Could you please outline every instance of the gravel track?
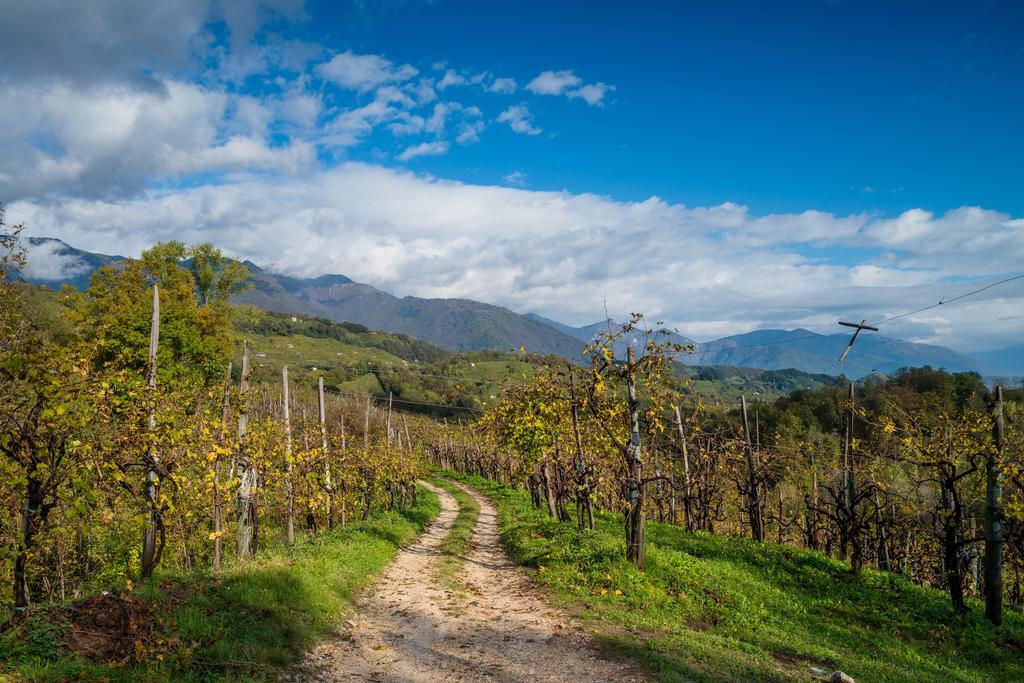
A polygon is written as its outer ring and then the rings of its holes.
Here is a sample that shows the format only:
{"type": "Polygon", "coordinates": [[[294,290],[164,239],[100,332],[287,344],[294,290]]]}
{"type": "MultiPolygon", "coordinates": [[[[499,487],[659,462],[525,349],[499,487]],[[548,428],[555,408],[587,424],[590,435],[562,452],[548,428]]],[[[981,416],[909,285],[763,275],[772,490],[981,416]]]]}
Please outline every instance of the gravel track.
{"type": "Polygon", "coordinates": [[[439,497],[442,511],[420,538],[398,554],[374,584],[356,603],[356,613],[341,632],[316,647],[286,681],[376,681],[394,683],[437,681],[644,681],[648,678],[636,668],[603,657],[591,638],[573,619],[549,606],[525,573],[516,568],[501,545],[495,509],[488,499],[474,490],[460,485],[480,505],[480,513],[458,579],[460,590],[452,591],[440,583],[438,565],[443,541],[451,529],[459,510],[455,499],[445,491],[420,482],[439,497]]]}

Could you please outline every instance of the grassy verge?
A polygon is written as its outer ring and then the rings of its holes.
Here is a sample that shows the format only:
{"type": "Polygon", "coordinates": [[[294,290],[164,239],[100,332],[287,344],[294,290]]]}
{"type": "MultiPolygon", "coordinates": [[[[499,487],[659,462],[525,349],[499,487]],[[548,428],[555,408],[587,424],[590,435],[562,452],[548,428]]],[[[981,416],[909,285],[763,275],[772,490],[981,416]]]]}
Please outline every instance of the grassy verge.
{"type": "Polygon", "coordinates": [[[27,623],[7,630],[0,636],[0,680],[29,681],[109,680],[146,681],[273,680],[338,623],[355,592],[369,583],[402,546],[422,531],[439,510],[437,496],[422,490],[414,507],[403,512],[380,512],[368,520],[301,541],[291,548],[277,546],[264,550],[255,562],[231,568],[217,577],[208,573],[159,577],[129,593],[111,596],[96,596],[63,609],[36,612],[27,623]],[[127,613],[130,624],[119,623],[113,634],[127,643],[99,639],[103,634],[73,624],[87,608],[101,613],[94,623],[115,622],[127,613]],[[86,659],[68,644],[85,645],[114,655],[114,661],[86,659]]]}
{"type": "Polygon", "coordinates": [[[535,576],[557,603],[578,613],[611,649],[642,662],[663,680],[808,681],[839,668],[859,681],[973,681],[1024,680],[1024,618],[1019,607],[1008,608],[1004,633],[996,634],[983,617],[978,603],[966,617],[953,616],[946,593],[915,585],[900,577],[868,570],[854,579],[845,564],[812,551],[702,533],[691,534],[675,526],[653,523],[648,526],[648,571],[640,572],[623,560],[624,546],[621,516],[599,514],[596,532],[580,536],[573,525],[560,523],[532,508],[528,495],[478,478],[452,476],[483,491],[497,505],[503,540],[518,562],[537,569],[535,576]]]}
{"type": "Polygon", "coordinates": [[[460,587],[457,576],[462,566],[470,539],[479,515],[480,508],[470,495],[447,480],[437,477],[432,477],[427,480],[446,491],[455,498],[459,506],[459,511],[451,531],[442,544],[442,557],[440,563],[440,576],[443,584],[454,591],[460,587]]]}

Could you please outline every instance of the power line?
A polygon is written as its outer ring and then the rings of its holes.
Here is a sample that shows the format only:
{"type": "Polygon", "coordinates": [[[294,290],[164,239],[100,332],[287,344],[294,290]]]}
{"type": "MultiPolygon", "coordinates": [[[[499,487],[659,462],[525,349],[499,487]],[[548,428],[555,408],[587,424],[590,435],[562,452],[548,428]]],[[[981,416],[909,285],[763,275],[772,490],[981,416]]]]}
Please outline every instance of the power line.
{"type": "Polygon", "coordinates": [[[993,283],[950,299],[942,299],[937,303],[875,322],[870,324],[877,326],[888,322],[942,306],[971,296],[987,290],[1002,284],[1024,278],[1024,274],[1019,274],[993,283]]]}
{"type": "MultiPolygon", "coordinates": [[[[958,301],[1003,284],[1020,279],[1024,279],[1023,273],[998,281],[949,299],[943,299],[936,303],[884,319],[877,322],[869,323],[873,326],[878,326],[888,322],[929,310],[958,301]]],[[[751,348],[781,344],[821,337],[825,335],[814,333],[807,335],[754,344],[723,347],[719,350],[751,348]]],[[[695,348],[709,346],[709,344],[695,343],[695,348]]]]}

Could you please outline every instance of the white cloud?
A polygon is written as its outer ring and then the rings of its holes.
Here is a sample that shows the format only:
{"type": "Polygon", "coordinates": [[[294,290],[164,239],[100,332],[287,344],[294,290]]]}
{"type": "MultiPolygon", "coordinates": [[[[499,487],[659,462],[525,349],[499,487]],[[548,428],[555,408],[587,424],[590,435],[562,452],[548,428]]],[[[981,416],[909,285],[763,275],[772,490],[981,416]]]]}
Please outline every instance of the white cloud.
{"type": "Polygon", "coordinates": [[[447,117],[451,114],[458,111],[462,108],[459,103],[451,102],[442,102],[434,105],[431,116],[427,119],[425,127],[427,131],[436,135],[440,135],[444,133],[447,117]]]}
{"type": "Polygon", "coordinates": [[[570,70],[561,70],[559,71],[544,71],[527,84],[526,89],[536,94],[549,95],[561,95],[567,90],[581,84],[583,81],[570,70]]]}
{"type": "Polygon", "coordinates": [[[570,98],[581,98],[592,106],[602,106],[604,98],[608,93],[615,90],[615,86],[609,85],[602,82],[584,85],[582,80],[571,70],[562,70],[558,71],[544,71],[527,84],[526,89],[536,94],[557,96],[564,95],[570,98]]]}
{"type": "Polygon", "coordinates": [[[408,85],[407,88],[416,96],[417,100],[420,105],[427,104],[438,98],[434,88],[433,83],[433,79],[427,78],[422,78],[414,85],[408,85]]]}
{"type": "Polygon", "coordinates": [[[485,123],[481,120],[475,120],[473,121],[464,121],[459,124],[458,123],[456,141],[459,144],[466,144],[479,142],[480,136],[485,127],[485,123]]]}
{"type": "Polygon", "coordinates": [[[533,125],[533,115],[525,104],[520,104],[511,106],[500,114],[497,120],[503,123],[508,123],[514,132],[521,134],[533,135],[537,135],[543,132],[542,129],[533,125]]]}
{"type": "Polygon", "coordinates": [[[525,186],[526,182],[526,174],[521,171],[515,171],[503,177],[505,183],[512,186],[521,187],[525,186]]]}
{"type": "Polygon", "coordinates": [[[26,266],[22,274],[27,278],[33,280],[56,281],[72,278],[89,270],[89,265],[73,253],[63,253],[65,247],[58,242],[43,242],[36,244],[28,244],[25,251],[26,261],[26,266]]]}
{"type": "Polygon", "coordinates": [[[298,89],[292,89],[279,100],[277,107],[277,116],[281,120],[306,130],[313,128],[324,109],[320,97],[298,89]]]}
{"type": "Polygon", "coordinates": [[[500,94],[513,94],[517,88],[517,84],[515,80],[511,78],[496,78],[484,88],[489,92],[500,94]]]}
{"type": "Polygon", "coordinates": [[[436,86],[438,90],[444,90],[448,87],[453,86],[464,85],[466,82],[466,78],[452,69],[448,69],[443,76],[438,82],[436,86]]]}
{"type": "Polygon", "coordinates": [[[194,53],[193,38],[210,17],[211,3],[207,0],[155,0],[141,3],[134,0],[97,0],[89,2],[62,2],[58,0],[33,0],[29,2],[7,0],[2,3],[3,20],[0,24],[0,59],[6,79],[21,80],[35,79],[49,81],[60,80],[81,85],[115,82],[154,83],[142,73],[156,64],[167,70],[184,68],[190,64],[194,53]]]}
{"type": "Polygon", "coordinates": [[[421,133],[424,129],[426,123],[424,119],[420,116],[406,112],[398,112],[396,115],[396,120],[387,126],[393,135],[400,136],[412,135],[421,133]]]}
{"type": "Polygon", "coordinates": [[[316,162],[308,143],[298,141],[282,146],[271,146],[265,137],[271,114],[264,104],[243,96],[236,96],[177,81],[160,81],[160,89],[148,90],[101,84],[79,88],[60,83],[0,84],[0,100],[19,103],[19,107],[0,107],[0,169],[0,195],[8,200],[59,191],[90,196],[136,192],[151,178],[172,179],[188,173],[236,170],[274,170],[297,171],[316,162]]]}
{"type": "Polygon", "coordinates": [[[447,142],[441,141],[434,141],[432,142],[424,142],[407,148],[397,157],[401,161],[408,161],[414,158],[422,156],[438,156],[447,153],[449,147],[447,142]]]}
{"type": "Polygon", "coordinates": [[[408,64],[397,66],[387,59],[379,55],[356,55],[350,49],[336,55],[330,60],[317,66],[317,72],[326,79],[342,87],[364,92],[382,84],[408,81],[419,73],[416,68],[408,64]]]}
{"type": "MultiPolygon", "coordinates": [[[[893,256],[844,265],[803,256],[800,245],[820,242],[872,248],[888,220],[815,211],[757,216],[738,204],[691,208],[652,197],[640,202],[622,202],[594,195],[463,184],[365,164],[346,163],[337,168],[279,180],[240,176],[232,182],[117,200],[68,199],[12,203],[8,208],[10,223],[25,222],[33,234],[60,237],[71,245],[107,253],[137,254],[155,240],[213,241],[230,252],[274,269],[307,276],[337,271],[401,295],[469,297],[580,324],[600,318],[604,297],[616,318],[637,309],[681,327],[683,333],[702,338],[766,327],[805,327],[831,333],[840,317],[875,320],[924,306],[994,279],[1024,262],[1024,220],[968,207],[928,219],[922,233],[933,236],[886,252],[893,256]],[[959,252],[980,225],[1001,227],[1006,236],[977,246],[969,262],[959,252]]],[[[914,338],[961,348],[1002,346],[1015,342],[1024,323],[1024,287],[1009,284],[950,307],[910,317],[901,331],[914,338]]],[[[443,140],[413,145],[405,158],[445,150],[443,140]]],[[[508,184],[523,179],[510,173],[508,184]]]]}
{"type": "Polygon", "coordinates": [[[342,147],[349,147],[360,143],[364,137],[370,134],[375,126],[397,118],[401,115],[400,111],[389,104],[386,99],[375,99],[366,105],[341,112],[332,120],[326,123],[323,127],[320,139],[321,144],[342,147]]]}
{"type": "Polygon", "coordinates": [[[599,82],[595,84],[586,85],[566,93],[569,98],[583,98],[590,106],[603,106],[603,99],[607,93],[615,90],[614,86],[599,82]]]}

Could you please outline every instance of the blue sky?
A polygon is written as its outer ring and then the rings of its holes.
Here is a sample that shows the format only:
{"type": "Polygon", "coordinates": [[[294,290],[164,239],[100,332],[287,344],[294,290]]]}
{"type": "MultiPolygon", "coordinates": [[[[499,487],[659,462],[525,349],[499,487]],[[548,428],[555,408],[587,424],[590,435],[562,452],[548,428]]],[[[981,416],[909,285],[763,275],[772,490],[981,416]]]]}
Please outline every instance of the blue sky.
{"type": "MultiPolygon", "coordinates": [[[[428,70],[431,62],[444,57],[453,67],[512,76],[522,85],[546,69],[571,69],[582,78],[616,86],[604,108],[588,111],[581,101],[539,100],[530,104],[539,125],[556,134],[525,142],[504,130],[490,134],[487,147],[464,148],[441,159],[421,160],[419,167],[470,182],[497,182],[512,169],[524,170],[535,187],[606,193],[625,199],[642,199],[653,194],[686,204],[743,203],[760,212],[791,211],[813,206],[833,212],[874,211],[889,213],[920,205],[938,211],[964,205],[996,206],[1019,214],[1024,208],[1019,160],[1024,156],[1024,5],[1014,2],[897,2],[788,0],[781,2],[684,2],[640,3],[530,2],[514,3],[440,2],[365,13],[365,20],[353,20],[353,12],[328,12],[326,23],[310,22],[309,40],[367,52],[385,51],[390,58],[428,70]]],[[[500,97],[470,97],[479,106],[501,106],[500,97]]]]}
{"type": "MultiPolygon", "coordinates": [[[[339,271],[398,294],[471,297],[580,324],[599,318],[606,304],[614,315],[644,310],[700,339],[765,327],[802,327],[833,332],[837,316],[881,318],[960,293],[964,286],[1014,273],[1024,261],[1023,195],[1024,5],[1016,2],[727,1],[642,3],[405,1],[330,2],[210,0],[57,2],[0,0],[0,96],[19,105],[0,112],[0,201],[34,233],[56,236],[85,249],[134,254],[156,239],[210,240],[239,256],[297,275],[339,271]]],[[[1017,283],[958,308],[901,320],[888,334],[967,349],[992,348],[1020,340],[1024,294],[1017,283]]]]}

